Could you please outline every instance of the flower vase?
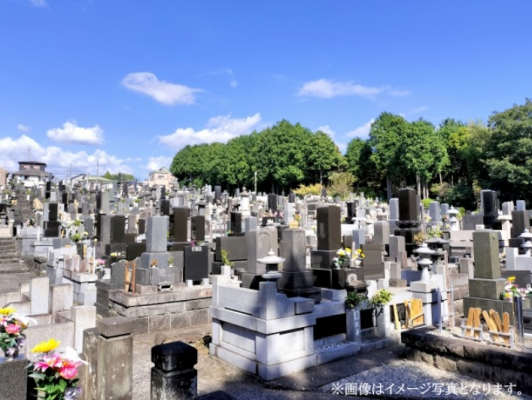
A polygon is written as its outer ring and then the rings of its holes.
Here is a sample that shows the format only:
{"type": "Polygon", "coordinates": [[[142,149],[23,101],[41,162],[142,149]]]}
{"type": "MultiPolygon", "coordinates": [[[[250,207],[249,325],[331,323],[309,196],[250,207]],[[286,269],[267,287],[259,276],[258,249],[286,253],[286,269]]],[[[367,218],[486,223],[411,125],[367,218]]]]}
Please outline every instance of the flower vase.
{"type": "Polygon", "coordinates": [[[362,260],[357,258],[357,259],[354,260],[354,263],[356,267],[360,267],[362,263],[362,260]]]}
{"type": "Polygon", "coordinates": [[[6,361],[11,361],[18,357],[19,355],[20,349],[17,345],[17,347],[13,347],[5,350],[3,349],[6,361]]]}
{"type": "Polygon", "coordinates": [[[103,278],[105,275],[105,271],[103,268],[97,271],[97,275],[99,280],[103,279],[103,278]]]}

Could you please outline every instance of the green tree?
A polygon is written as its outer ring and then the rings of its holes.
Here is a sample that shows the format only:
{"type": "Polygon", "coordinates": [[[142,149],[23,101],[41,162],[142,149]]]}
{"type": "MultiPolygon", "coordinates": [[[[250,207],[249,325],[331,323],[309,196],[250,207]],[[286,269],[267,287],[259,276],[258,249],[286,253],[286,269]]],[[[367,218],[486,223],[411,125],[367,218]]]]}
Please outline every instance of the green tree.
{"type": "Polygon", "coordinates": [[[405,173],[415,177],[416,184],[418,193],[424,198],[428,198],[428,189],[430,181],[435,175],[439,174],[448,163],[448,159],[446,147],[443,139],[435,130],[433,125],[430,122],[420,119],[409,124],[408,128],[403,135],[399,145],[401,157],[400,161],[400,165],[405,173]]]}
{"type": "Polygon", "coordinates": [[[372,155],[372,149],[368,140],[364,140],[360,138],[353,138],[348,144],[346,151],[345,157],[347,165],[347,172],[350,172],[356,179],[356,190],[358,191],[360,187],[373,187],[373,189],[378,189],[384,177],[377,171],[371,155],[372,155]]]}
{"type": "Polygon", "coordinates": [[[258,173],[258,179],[262,186],[266,188],[271,187],[271,191],[284,190],[297,187],[299,183],[305,181],[305,175],[307,167],[306,157],[308,153],[306,150],[312,134],[310,130],[298,124],[294,125],[284,119],[272,127],[266,129],[260,133],[254,150],[255,167],[258,173]]]}
{"type": "Polygon", "coordinates": [[[404,162],[403,164],[400,145],[409,128],[408,123],[402,116],[392,114],[384,111],[372,124],[369,135],[369,143],[373,151],[370,159],[374,162],[376,168],[386,179],[386,187],[388,199],[392,197],[392,182],[400,183],[404,176],[404,162]]]}
{"type": "Polygon", "coordinates": [[[532,157],[529,156],[532,152],[532,102],[527,98],[524,105],[516,105],[502,112],[494,112],[489,119],[488,126],[490,133],[486,138],[485,145],[484,163],[490,180],[491,189],[501,190],[501,200],[529,199],[532,195],[532,157]]]}
{"type": "Polygon", "coordinates": [[[330,183],[329,184],[328,191],[331,196],[338,196],[345,200],[352,191],[356,178],[349,172],[333,172],[329,178],[330,183]]]}
{"type": "Polygon", "coordinates": [[[202,186],[218,177],[219,172],[215,167],[215,161],[223,149],[223,144],[215,142],[209,144],[191,145],[187,145],[175,155],[170,169],[173,174],[182,182],[186,184],[194,184],[198,186],[202,186]]]}
{"type": "Polygon", "coordinates": [[[253,184],[254,172],[254,167],[253,152],[249,150],[254,149],[258,134],[254,132],[250,135],[244,135],[231,139],[218,154],[214,163],[218,178],[217,182],[222,182],[227,185],[240,187],[245,186],[249,187],[253,184]]]}
{"type": "Polygon", "coordinates": [[[447,118],[439,125],[438,134],[444,142],[447,148],[449,163],[445,170],[444,178],[439,180],[441,185],[444,179],[451,184],[451,186],[467,175],[467,166],[465,161],[460,152],[460,148],[463,144],[468,131],[465,128],[465,124],[452,118],[447,118]]]}
{"type": "Polygon", "coordinates": [[[319,181],[323,186],[323,177],[327,178],[329,174],[332,170],[336,169],[342,164],[343,158],[338,148],[329,135],[321,131],[317,131],[311,135],[306,149],[308,153],[306,158],[307,162],[306,182],[314,182],[319,181]]]}
{"type": "Polygon", "coordinates": [[[119,172],[115,174],[111,174],[109,171],[105,171],[107,172],[103,175],[103,179],[104,178],[121,182],[135,181],[136,179],[132,174],[122,173],[124,172],[119,172]]]}

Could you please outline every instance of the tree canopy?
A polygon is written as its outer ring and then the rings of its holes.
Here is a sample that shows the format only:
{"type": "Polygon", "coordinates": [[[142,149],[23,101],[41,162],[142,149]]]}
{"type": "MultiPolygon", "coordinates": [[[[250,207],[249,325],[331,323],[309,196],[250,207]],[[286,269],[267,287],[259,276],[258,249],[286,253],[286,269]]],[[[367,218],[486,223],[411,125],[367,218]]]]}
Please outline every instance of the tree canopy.
{"type": "Polygon", "coordinates": [[[133,175],[121,172],[115,173],[117,174],[112,174],[108,171],[105,171],[107,172],[103,175],[103,179],[104,178],[121,182],[126,182],[135,181],[136,179],[133,175]]]}
{"type": "Polygon", "coordinates": [[[329,135],[321,131],[313,132],[299,124],[283,120],[261,131],[231,139],[226,144],[216,143],[187,146],[175,155],[171,168],[172,173],[186,184],[217,184],[229,189],[245,186],[254,188],[256,172],[258,190],[280,192],[300,188],[298,192],[314,192],[321,186],[336,187],[339,195],[344,196],[347,190],[364,191],[368,196],[391,197],[396,195],[399,188],[408,186],[415,187],[423,198],[436,197],[457,207],[475,208],[480,188],[497,190],[501,200],[532,199],[532,128],[532,100],[526,99],[525,103],[491,115],[486,125],[479,121],[465,123],[453,118],[446,118],[437,127],[425,119],[408,121],[402,116],[387,112],[381,113],[373,122],[367,139],[355,138],[348,142],[343,156],[329,135]]]}

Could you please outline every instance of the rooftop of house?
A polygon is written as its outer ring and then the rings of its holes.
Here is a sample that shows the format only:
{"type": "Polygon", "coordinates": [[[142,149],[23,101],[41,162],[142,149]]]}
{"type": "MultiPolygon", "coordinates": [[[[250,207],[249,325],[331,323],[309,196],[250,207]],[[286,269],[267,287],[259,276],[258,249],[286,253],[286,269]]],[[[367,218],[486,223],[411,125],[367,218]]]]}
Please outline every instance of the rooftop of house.
{"type": "Polygon", "coordinates": [[[114,182],[113,181],[109,179],[102,177],[95,176],[91,176],[86,174],[82,174],[74,177],[71,179],[80,178],[80,180],[87,180],[90,182],[110,183],[114,182]]]}
{"type": "Polygon", "coordinates": [[[44,177],[48,177],[50,174],[49,172],[36,170],[21,170],[23,171],[18,171],[11,174],[14,176],[36,176],[40,177],[40,176],[44,177]]]}
{"type": "Polygon", "coordinates": [[[168,173],[172,174],[171,173],[168,169],[169,168],[164,167],[161,167],[159,170],[155,170],[150,172],[150,175],[158,173],[168,173]]]}

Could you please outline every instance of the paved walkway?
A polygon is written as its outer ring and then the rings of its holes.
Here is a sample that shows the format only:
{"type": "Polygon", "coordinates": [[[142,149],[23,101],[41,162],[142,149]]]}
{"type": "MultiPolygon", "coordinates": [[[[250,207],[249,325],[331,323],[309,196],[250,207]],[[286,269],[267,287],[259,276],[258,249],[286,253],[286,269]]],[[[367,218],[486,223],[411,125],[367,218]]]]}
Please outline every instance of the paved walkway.
{"type": "MultiPolygon", "coordinates": [[[[261,379],[251,375],[209,354],[208,349],[203,343],[202,339],[204,335],[210,334],[211,325],[205,325],[193,328],[169,331],[164,334],[169,342],[180,340],[190,344],[198,349],[198,363],[195,367],[198,371],[198,395],[202,395],[219,390],[223,390],[238,399],[261,399],[265,400],[284,399],[296,400],[301,399],[332,399],[337,397],[330,394],[316,392],[318,387],[356,373],[385,364],[400,357],[402,350],[402,346],[394,346],[364,354],[327,364],[264,383],[261,379]]],[[[156,334],[148,334],[134,337],[134,383],[133,400],[142,400],[149,399],[150,391],[151,350],[156,338],[156,334]]]]}

